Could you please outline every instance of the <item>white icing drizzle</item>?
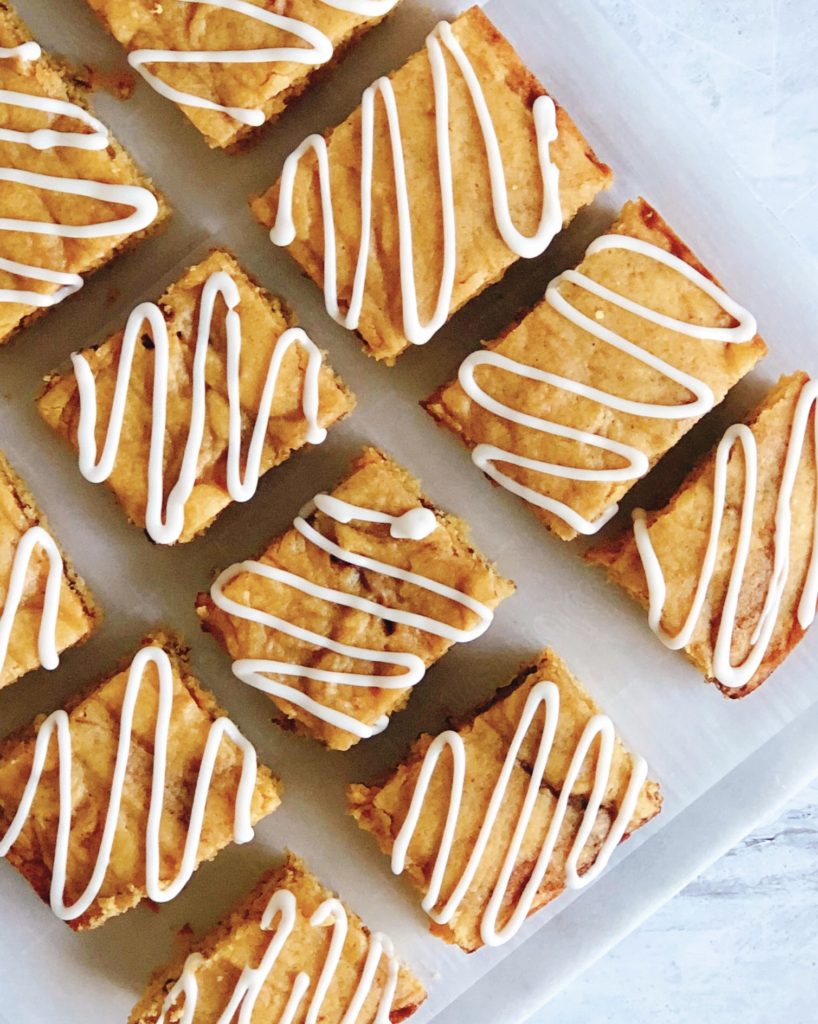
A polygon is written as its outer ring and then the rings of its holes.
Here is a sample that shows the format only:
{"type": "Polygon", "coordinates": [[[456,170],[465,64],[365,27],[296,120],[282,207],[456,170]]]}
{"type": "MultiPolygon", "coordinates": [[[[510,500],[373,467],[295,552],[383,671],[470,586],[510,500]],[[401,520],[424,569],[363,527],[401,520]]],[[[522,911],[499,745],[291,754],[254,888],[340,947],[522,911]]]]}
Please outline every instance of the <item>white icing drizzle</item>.
{"type": "MultiPolygon", "coordinates": [[[[34,173],[11,167],[0,166],[0,181],[6,181],[50,192],[81,196],[103,202],[132,208],[133,212],[126,217],[99,223],[75,225],[36,220],[0,218],[0,230],[69,238],[98,238],[132,234],[142,230],[152,223],[158,212],[158,201],[147,188],[34,173]]],[[[20,91],[0,90],[0,105],[36,110],[54,117],[70,117],[91,130],[87,132],[42,129],[29,132],[0,128],[0,142],[28,146],[39,151],[60,148],[72,148],[93,151],[104,150],[109,144],[109,135],[105,125],[78,104],[20,91]]],[[[0,303],[18,303],[37,308],[46,308],[57,304],[81,288],[84,280],[79,275],[0,258],[0,270],[36,281],[41,281],[58,286],[51,292],[0,288],[0,303]]],[[[30,41],[18,46],[0,49],[0,59],[15,60],[26,63],[39,59],[43,52],[37,43],[30,41]]]]}
{"type": "Polygon", "coordinates": [[[499,928],[497,922],[525,835],[529,826],[555,741],[560,709],[559,688],[551,681],[540,682],[533,686],[527,699],[466,866],[442,908],[436,911],[451,855],[468,773],[466,746],[458,733],[450,730],[436,736],[425,754],[405,820],[395,840],[392,853],[392,869],[395,874],[403,873],[411,840],[414,836],[434,771],[446,747],[452,755],[452,785],[447,815],[428,890],[421,906],[434,921],[443,925],[451,921],[470,889],[492,835],[506,796],[518,753],[541,705],[545,708],[542,733],[523,802],[501,868],[500,874],[481,918],[480,933],[484,944],[495,947],[511,940],[526,920],[553,857],[554,849],[567,814],[572,790],[594,743],[599,736],[593,783],[578,830],[565,862],[565,885],[572,890],[584,887],[596,879],[625,835],[647,776],[647,764],[643,758],[634,756],[626,792],[594,862],[580,875],[579,861],[595,825],[610,778],[616,741],[613,724],[606,715],[596,714],[588,721],[575,748],[556,805],[532,873],[507,922],[499,928]]]}
{"type": "MultiPolygon", "coordinates": [[[[264,109],[226,106],[210,99],[176,89],[146,68],[150,64],[248,64],[283,62],[318,66],[331,61],[334,51],[331,39],[317,28],[296,18],[288,17],[245,0],[177,0],[181,3],[199,4],[236,13],[278,30],[287,32],[308,45],[229,50],[188,50],[136,49],[128,55],[128,62],[156,92],[175,103],[225,114],[244,125],[257,127],[265,123],[264,109]]],[[[399,0],[321,0],[326,6],[366,18],[380,18],[392,9],[399,0]]]]}
{"type": "Polygon", "coordinates": [[[384,104],[390,137],[398,217],[400,278],[404,337],[412,344],[423,345],[444,325],[451,313],[457,263],[457,247],[452,160],[449,133],[449,84],[444,48],[452,55],[468,88],[481,129],[490,176],[494,221],[507,247],[519,257],[532,258],[543,252],[563,224],[558,191],[559,170],[549,157],[549,146],[557,139],[556,108],[549,96],[539,96],[532,107],[543,192],[541,217],[536,232],[526,237],[513,224],[509,207],[509,192],[498,138],[480,81],[448,22],[440,22],[426,40],[434,88],[437,155],[443,229],[443,268],[434,312],[426,324],[420,321],[415,275],[415,257],[408,186],[397,102],[391,80],[382,76],[363,92],[361,111],[361,234],[352,290],[346,315],[340,311],[337,278],[337,250],[328,145],[320,134],[309,135],[283,164],[276,220],[269,237],[278,246],[289,246],[296,238],[293,203],[296,172],[303,156],[312,149],[317,159],[324,231],[324,298],[328,315],[350,330],[357,329],[363,304],[372,231],[375,102],[379,94],[384,104]]]}
{"type": "Polygon", "coordinates": [[[0,670],[5,665],[14,622],[23,598],[28,575],[35,549],[39,547],[46,555],[49,565],[46,581],[38,637],[38,655],[41,666],[49,670],[55,669],[59,663],[57,644],[57,629],[63,574],[63,560],[58,547],[53,538],[43,527],[37,525],[30,528],[21,536],[14,554],[4,605],[0,613],[0,670]]]}
{"type": "Polygon", "coordinates": [[[425,675],[424,661],[413,653],[378,650],[342,643],[262,610],[233,600],[224,593],[231,581],[244,572],[288,586],[310,596],[430,633],[454,642],[468,642],[482,635],[493,620],[492,610],[469,595],[427,577],[342,548],[318,532],[306,519],[315,507],[338,522],[347,523],[355,519],[363,522],[390,523],[390,535],[398,539],[422,540],[436,528],[434,513],[418,507],[396,517],[345,502],[321,493],[295,518],[293,526],[304,538],[337,560],[405,582],[453,601],[477,615],[477,622],[471,629],[460,629],[434,618],[382,604],[339,590],[324,587],[300,576],[259,561],[244,561],[229,567],[218,576],[211,588],[211,598],[216,606],[229,615],[264,626],[343,657],[401,667],[403,673],[389,676],[322,669],[266,659],[238,659],[232,664],[235,676],[250,686],[291,703],[335,727],[361,738],[369,738],[385,729],[389,719],[384,716],[371,726],[317,701],[293,687],[267,677],[271,674],[307,678],[333,687],[338,685],[401,689],[415,686],[425,675]]]}
{"type": "Polygon", "coordinates": [[[241,319],[237,308],[241,300],[237,284],[227,272],[217,271],[211,274],[202,287],[192,371],[192,393],[190,425],[178,478],[168,494],[164,516],[164,455],[170,372],[170,345],[167,324],[159,306],[148,301],[137,306],[128,319],[121,347],[114,396],[102,455],[97,459],[96,426],[97,412],[96,385],[92,369],[84,354],[71,355],[81,404],[78,432],[79,466],[84,478],[96,484],[108,479],[115,466],[123,426],[136,346],[148,325],[154,345],[154,375],[146,518],[146,527],[151,539],[160,544],[175,544],[184,529],[185,507],[195,486],[207,415],[207,361],[216,297],[221,295],[227,307],[225,319],[227,344],[226,372],[229,413],[227,460],[227,490],[233,500],[245,503],[257,490],[267,429],[282,362],[290,348],[296,344],[308,355],[302,390],[302,409],[307,425],[306,441],[320,445],[328,433],[319,423],[321,352],[301,328],[289,328],[281,334],[270,357],[265,383],[249,445],[243,478],[241,470],[242,412],[240,391],[241,319]]]}
{"type": "Polygon", "coordinates": [[[37,733],[32,766],[18,809],[0,844],[0,857],[5,857],[18,839],[28,819],[41,779],[52,737],[56,732],[59,770],[58,779],[59,811],[50,890],[50,908],[62,921],[73,921],[85,914],[100,893],[109,866],[127,776],[135,709],[148,664],[157,671],[159,696],[154,738],[152,779],[145,840],[145,886],[148,898],[155,902],[169,902],[183,889],[195,870],[208,796],[220,746],[225,735],[242,751],[242,766],[234,813],[234,841],[239,844],[249,842],[253,836],[251,809],[257,774],[256,754],[252,745],[226,716],[212,721],[200,763],[182,859],[176,878],[164,885],[161,881],[160,830],[164,804],[169,733],[173,699],[173,669],[167,653],[157,646],[143,647],[132,660],[123,699],[117,752],[103,832],[92,875],[80,897],[71,905],[65,903],[65,886],[70,845],[72,810],[72,745],[69,713],[57,709],[42,722],[37,733]]]}
{"type": "Polygon", "coordinates": [[[694,399],[677,406],[630,400],[549,371],[538,369],[491,350],[475,351],[464,360],[457,375],[461,386],[471,400],[499,418],[551,436],[563,438],[609,453],[626,463],[615,468],[586,468],[527,457],[489,444],[478,444],[472,451],[473,462],[491,479],[524,500],[559,517],[580,534],[595,534],[619,509],[615,503],[593,522],[585,518],[568,504],[517,482],[497,467],[498,461],[548,476],[584,482],[614,482],[635,481],[649,471],[650,463],[644,452],[631,445],[517,410],[489,396],[475,380],[475,371],[484,365],[588,399],[609,410],[652,419],[677,420],[701,417],[715,405],[714,395],[706,383],[680,370],[578,310],[566,300],[559,287],[565,281],[649,322],[699,341],[742,344],[754,339],[757,329],[755,318],[709,279],[685,261],[651,243],[625,235],[609,234],[596,239],[586,251],[586,257],[608,249],[620,249],[638,253],[674,270],[712,298],[738,323],[730,327],[713,327],[688,323],[655,311],[609,289],[577,270],[567,270],[552,280],[547,287],[545,301],[569,322],[690,391],[694,399]]]}
{"type": "MultiPolygon", "coordinates": [[[[691,608],[680,630],[675,635],[667,634],[661,623],[667,592],[663,571],[651,540],[644,510],[638,509],[633,512],[635,542],[642,561],[648,588],[650,628],[669,649],[679,650],[689,644],[701,615],[716,568],[721,530],[727,503],[727,480],[729,460],[735,446],[741,446],[744,463],[744,483],[738,535],[728,586],[719,622],[713,657],[713,673],[720,684],[731,689],[745,686],[759,669],[772,639],[789,575],[789,555],[792,520],[792,497],[807,434],[810,414],[818,401],[818,381],[810,380],[803,387],[796,403],[776,505],[772,571],[760,617],[751,637],[750,648],[742,664],[732,665],[731,650],[744,575],[753,537],[753,516],[758,489],[758,446],[751,430],[746,424],[735,424],[725,432],[716,450],[710,533],[691,608]]],[[[815,618],[818,599],[818,497],[816,493],[811,557],[797,611],[798,624],[805,631],[815,618]]],[[[814,437],[818,451],[818,420],[814,420],[814,437]]]]}
{"type": "MultiPolygon", "coordinates": [[[[262,915],[259,927],[273,935],[257,967],[244,966],[233,990],[229,1002],[215,1024],[250,1024],[258,998],[296,926],[298,907],[294,894],[286,889],[279,889],[271,897],[262,915]]],[[[373,987],[381,960],[386,957],[387,975],[378,1003],[374,1024],[388,1024],[398,980],[399,966],[391,940],[379,931],[372,935],[358,983],[339,1024],[356,1024],[361,1010],[373,987]]],[[[321,1013],[327,993],[335,978],[348,932],[348,917],[342,903],[337,898],[328,898],[319,905],[310,918],[310,924],[317,928],[331,926],[332,934],[328,950],[305,1016],[303,1024],[317,1024],[324,1019],[321,1013]]],[[[179,1024],[193,1024],[198,1002],[198,985],[196,973],[206,962],[200,953],[193,953],[187,958],[181,975],[166,996],[157,1024],[165,1024],[167,1014],[184,995],[184,1001],[179,1024]]],[[[305,971],[300,971],[293,979],[285,1008],[274,1024],[292,1024],[313,981],[305,971]]]]}

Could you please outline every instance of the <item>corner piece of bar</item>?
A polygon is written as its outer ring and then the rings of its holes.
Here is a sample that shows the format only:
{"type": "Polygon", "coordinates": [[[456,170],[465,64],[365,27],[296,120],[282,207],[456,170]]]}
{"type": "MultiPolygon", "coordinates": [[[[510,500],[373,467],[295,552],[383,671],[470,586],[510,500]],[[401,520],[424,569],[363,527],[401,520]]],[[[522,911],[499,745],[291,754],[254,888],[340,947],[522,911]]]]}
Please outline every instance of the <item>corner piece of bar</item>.
{"type": "Polygon", "coordinates": [[[430,665],[439,660],[454,643],[475,640],[490,627],[495,607],[515,590],[471,544],[465,523],[434,507],[415,478],[383,452],[366,447],[331,494],[321,493],[295,519],[292,528],[271,542],[259,558],[231,565],[219,575],[208,594],[199,594],[198,611],[202,624],[234,658],[233,673],[243,682],[268,694],[293,728],[335,749],[344,749],[387,728],[390,715],[402,708],[430,665]]]}
{"type": "Polygon", "coordinates": [[[563,540],[597,532],[616,512],[619,499],[766,354],[766,346],[756,332],[755,319],[720,288],[714,277],[644,198],[626,204],[607,234],[592,242],[579,266],[551,280],[544,299],[495,341],[464,359],[456,378],[425,401],[426,410],[471,450],[473,463],[493,481],[523,499],[546,526],[563,540]]]}
{"type": "Polygon", "coordinates": [[[693,665],[727,697],[741,698],[756,690],[788,656],[814,620],[818,598],[818,475],[816,468],[816,408],[818,383],[801,371],[780,379],[745,422],[728,428],[716,449],[702,459],[663,508],[653,512],[635,511],[633,528],[586,553],[587,560],[605,568],[610,578],[649,610],[649,626],[666,646],[683,650],[693,665]]]}
{"type": "Polygon", "coordinates": [[[174,962],[158,971],[129,1017],[129,1024],[179,1024],[183,1021],[222,1021],[229,1007],[244,1021],[262,1018],[270,1024],[277,1021],[353,1021],[357,1024],[398,1024],[412,1016],[427,997],[423,985],[397,958],[389,936],[370,932],[363,922],[313,876],[301,859],[290,853],[282,866],[266,873],[245,900],[210,932],[174,962]]]}
{"type": "Polygon", "coordinates": [[[280,181],[251,203],[253,211],[276,245],[285,246],[304,272],[323,288],[328,314],[363,339],[368,354],[391,365],[408,346],[426,343],[458,309],[502,276],[516,260],[542,254],[558,231],[613,180],[610,169],[598,159],[565,110],[554,101],[479,7],[472,7],[452,22],[441,22],[427,38],[425,47],[388,78],[380,78],[364,92],[361,107],[325,136],[311,135],[286,159],[280,181]]]}
{"type": "Polygon", "coordinates": [[[579,888],[595,880],[617,845],[660,813],[661,797],[658,784],[648,779],[645,760],[624,750],[613,726],[554,652],[547,649],[490,703],[463,724],[435,736],[421,735],[401,765],[380,785],[352,785],[348,791],[350,811],[362,829],[373,834],[383,852],[391,856],[393,873],[404,874],[423,896],[422,907],[432,919],[431,932],[468,952],[511,940],[528,916],[561,894],[566,887],[579,888]]]}

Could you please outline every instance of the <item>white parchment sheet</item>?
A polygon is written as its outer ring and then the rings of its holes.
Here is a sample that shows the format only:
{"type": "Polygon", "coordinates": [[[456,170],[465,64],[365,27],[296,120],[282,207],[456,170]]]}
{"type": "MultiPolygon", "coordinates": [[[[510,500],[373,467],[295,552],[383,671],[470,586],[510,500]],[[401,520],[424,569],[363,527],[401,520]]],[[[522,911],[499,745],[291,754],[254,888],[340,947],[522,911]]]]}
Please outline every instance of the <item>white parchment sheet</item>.
{"type": "MultiPolygon", "coordinates": [[[[728,702],[650,634],[642,612],[580,560],[581,545],[556,541],[509,494],[489,486],[454,439],[438,429],[416,403],[453,374],[463,357],[541,295],[550,276],[574,263],[624,200],[641,193],[656,205],[740,302],[754,310],[772,354],[634,493],[634,501],[659,502],[732,416],[745,412],[778,374],[798,367],[817,372],[818,280],[809,259],[784,235],[735,174],[735,169],[620,42],[588,0],[491,0],[487,10],[617,173],[615,189],[578,218],[542,259],[516,265],[502,282],[466,308],[425,348],[410,351],[390,370],[363,357],[355,339],[327,318],[320,294],[252,220],[245,199],[275,181],[285,155],[309,132],[337,123],[357,104],[362,88],[416,50],[445,7],[406,0],[400,12],[369,36],[330,78],[309,93],[245,155],[213,154],[178,111],[142,84],[126,104],[99,93],[96,106],[115,132],[166,192],[176,212],[167,233],[127,254],[0,352],[0,444],[29,484],[106,613],[105,625],[86,647],[66,654],[57,673],[36,673],[0,693],[0,734],[54,707],[109,669],[150,629],[166,624],[180,631],[193,648],[193,666],[286,784],[283,808],[259,827],[256,843],[228,850],[199,871],[180,898],[156,912],[144,906],[87,935],[74,935],[51,915],[10,867],[0,865],[0,1020],[5,1024],[109,1024],[124,1020],[151,971],[166,960],[183,923],[203,932],[242,895],[286,846],[295,850],[373,926],[388,932],[431,991],[416,1024],[514,1024],[736,837],[818,763],[808,728],[816,718],[818,636],[811,636],[767,685],[743,702],[728,702]],[[227,656],[198,629],[192,602],[216,569],[252,554],[287,525],[304,500],[331,485],[364,442],[377,443],[418,474],[434,500],[469,519],[478,544],[519,587],[481,640],[455,649],[433,668],[385,733],[346,754],[331,753],[273,727],[268,700],[232,679],[227,656]],[[395,763],[419,730],[439,730],[447,716],[478,704],[546,643],[554,646],[618,725],[627,742],[646,756],[666,795],[663,815],[620,850],[599,884],[538,914],[511,945],[468,957],[429,937],[416,896],[343,812],[345,783],[373,778],[395,763]],[[73,455],[50,435],[32,406],[42,375],[67,363],[70,351],[100,340],[214,243],[226,244],[264,285],[287,300],[358,396],[359,409],[321,445],[265,476],[254,500],[226,511],[203,539],[176,549],[157,548],[127,522],[108,491],[82,482],[73,455]]],[[[18,6],[43,45],[82,63],[124,68],[124,57],[80,0],[18,0],[18,6]]]]}

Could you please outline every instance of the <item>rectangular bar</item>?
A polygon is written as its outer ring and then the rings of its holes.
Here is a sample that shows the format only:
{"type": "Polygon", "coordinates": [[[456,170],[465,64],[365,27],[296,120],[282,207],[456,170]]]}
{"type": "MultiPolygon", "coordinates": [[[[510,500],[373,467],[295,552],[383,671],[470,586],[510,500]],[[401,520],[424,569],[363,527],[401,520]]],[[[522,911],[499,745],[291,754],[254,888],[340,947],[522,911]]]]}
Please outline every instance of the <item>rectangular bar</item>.
{"type": "Polygon", "coordinates": [[[79,452],[80,470],[91,481],[106,480],[130,519],[158,543],[188,542],[202,532],[231,501],[255,493],[258,477],[308,443],[321,443],[330,427],[354,409],[354,398],[283,304],[255,284],[227,251],[215,249],[205,260],[188,270],[155,305],[136,307],[125,328],[98,346],[73,356],[74,372],[47,378],[37,406],[43,419],[79,452]],[[164,468],[155,478],[151,468],[154,445],[163,443],[164,468]],[[159,412],[166,422],[155,440],[157,393],[166,395],[159,412]],[[83,431],[83,416],[95,416],[94,430],[83,431]],[[115,442],[112,461],[105,462],[109,435],[115,442]],[[92,379],[83,386],[80,377],[92,379]]]}
{"type": "Polygon", "coordinates": [[[371,933],[357,915],[348,910],[308,869],[298,857],[289,853],[283,865],[266,873],[255,888],[237,908],[185,954],[155,974],[143,996],[130,1015],[128,1024],[178,1024],[183,1018],[203,1023],[221,1021],[228,1008],[241,1006],[242,1020],[254,1017],[271,1023],[284,1020],[288,1005],[294,1015],[285,1017],[296,1024],[317,1020],[329,1022],[352,1020],[357,1024],[376,1024],[387,1021],[396,1024],[411,1017],[427,996],[422,984],[396,957],[387,936],[371,933]],[[242,985],[247,971],[261,972],[252,994],[242,985]],[[192,981],[196,984],[195,994],[182,996],[192,981]],[[337,935],[340,945],[334,953],[330,944],[337,935]]]}
{"type": "Polygon", "coordinates": [[[356,42],[398,5],[399,0],[298,0],[275,4],[238,0],[107,0],[86,0],[108,31],[127,49],[129,64],[161,95],[175,102],[213,148],[232,149],[265,123],[275,120],[315,79],[326,74],[356,42]]]}
{"type": "Polygon", "coordinates": [[[818,514],[815,425],[818,383],[802,371],[781,379],[743,424],[729,427],[716,450],[701,460],[664,507],[648,514],[638,509],[634,514],[634,528],[586,553],[589,561],[604,567],[611,579],[649,610],[649,625],[666,646],[683,650],[695,667],[727,697],[742,698],[756,689],[789,655],[814,619],[818,594],[818,514]]]}
{"type": "Polygon", "coordinates": [[[0,7],[0,89],[4,90],[0,110],[0,170],[4,176],[0,188],[0,345],[20,326],[82,287],[83,276],[108,262],[120,250],[153,232],[170,213],[166,202],[102,123],[92,115],[75,80],[63,65],[43,53],[9,3],[0,7]]]}
{"type": "Polygon", "coordinates": [[[27,488],[0,452],[0,688],[7,686],[29,671],[41,667],[56,668],[61,652],[87,639],[99,623],[102,615],[90,591],[65,557],[53,537],[48,525],[27,488]]]}
{"type": "Polygon", "coordinates": [[[391,855],[394,873],[405,872],[413,886],[423,894],[432,933],[468,952],[512,939],[528,916],[561,894],[566,887],[577,888],[591,882],[603,868],[616,845],[659,813],[662,801],[657,783],[647,780],[646,762],[624,750],[609,718],[602,713],[554,652],[546,649],[536,663],[526,668],[486,706],[457,728],[434,737],[422,734],[393,774],[380,786],[352,785],[348,791],[350,811],[362,829],[373,834],[384,854],[391,855]]]}
{"type": "Polygon", "coordinates": [[[609,168],[599,161],[566,112],[553,101],[482,11],[474,6],[450,24],[443,21],[427,39],[427,45],[388,79],[380,79],[364,93],[362,106],[325,137],[311,136],[286,160],[281,181],[251,203],[256,217],[325,292],[328,313],[361,336],[370,355],[391,365],[410,344],[424,344],[459,308],[498,279],[519,258],[540,255],[557,232],[613,178],[609,168]],[[333,222],[322,214],[329,207],[333,222]]]}
{"type": "Polygon", "coordinates": [[[607,234],[591,244],[578,268],[560,275],[549,284],[545,299],[497,339],[464,360],[457,378],[441,388],[424,403],[430,414],[471,449],[473,462],[492,480],[527,501],[540,520],[564,541],[595,532],[616,513],[618,500],[767,352],[752,316],[720,290],[715,279],[644,198],[626,204],[607,234]]]}
{"type": "Polygon", "coordinates": [[[94,928],[148,898],[163,903],[180,891],[200,862],[209,860],[232,841],[248,842],[255,823],[278,807],[281,787],[265,766],[257,764],[255,751],[188,669],[185,652],[173,637],[157,634],[147,638],[132,660],[85,695],[5,739],[0,745],[0,850],[58,916],[78,931],[94,928]],[[71,764],[67,793],[60,788],[65,762],[71,764]],[[52,875],[65,877],[62,889],[51,893],[52,875]],[[115,822],[108,847],[105,838],[108,820],[115,822]],[[157,814],[158,830],[151,839],[151,822],[157,814]],[[71,823],[67,833],[61,834],[62,822],[71,823]]]}
{"type": "Polygon", "coordinates": [[[456,642],[478,638],[489,626],[496,606],[515,589],[471,544],[465,523],[433,507],[417,480],[382,452],[367,447],[331,494],[318,494],[313,505],[299,514],[291,529],[273,541],[257,560],[238,563],[221,572],[208,594],[199,594],[198,611],[203,627],[213,634],[234,660],[234,673],[244,682],[269,694],[293,729],[342,750],[385,729],[390,715],[402,708],[428,668],[456,642]]]}

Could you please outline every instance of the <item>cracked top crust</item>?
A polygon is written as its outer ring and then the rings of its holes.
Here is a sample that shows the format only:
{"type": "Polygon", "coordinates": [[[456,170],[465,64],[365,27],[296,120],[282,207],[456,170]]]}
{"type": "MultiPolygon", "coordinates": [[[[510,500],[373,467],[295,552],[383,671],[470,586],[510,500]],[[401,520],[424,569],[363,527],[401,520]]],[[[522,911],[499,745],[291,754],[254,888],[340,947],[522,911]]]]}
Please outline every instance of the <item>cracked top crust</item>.
{"type": "MultiPolygon", "coordinates": [[[[560,712],[554,744],[535,805],[497,921],[501,927],[512,911],[531,874],[549,826],[579,737],[598,708],[553,651],[545,650],[536,664],[527,668],[486,707],[457,729],[466,749],[466,784],[440,900],[445,901],[462,875],[486,815],[488,804],[530,691],[538,682],[553,681],[560,691],[560,712]]],[[[523,801],[542,730],[533,724],[520,748],[503,804],[477,871],[463,901],[449,924],[431,924],[430,931],[469,952],[481,947],[480,922],[498,878],[523,801]]],[[[348,791],[350,811],[362,829],[374,835],[383,853],[390,854],[409,808],[423,760],[434,737],[425,733],[416,741],[406,759],[382,785],[352,785],[348,791]]],[[[428,891],[448,811],[452,780],[452,757],[444,752],[433,776],[408,853],[405,870],[412,884],[423,893],[428,891]]],[[[594,777],[596,743],[578,776],[553,855],[532,906],[532,913],[563,892],[566,860],[581,820],[594,777]]],[[[634,760],[617,739],[602,806],[579,861],[580,873],[593,863],[623,801],[634,760]]],[[[658,784],[648,780],[641,791],[625,837],[658,814],[662,804],[658,784]]]]}

